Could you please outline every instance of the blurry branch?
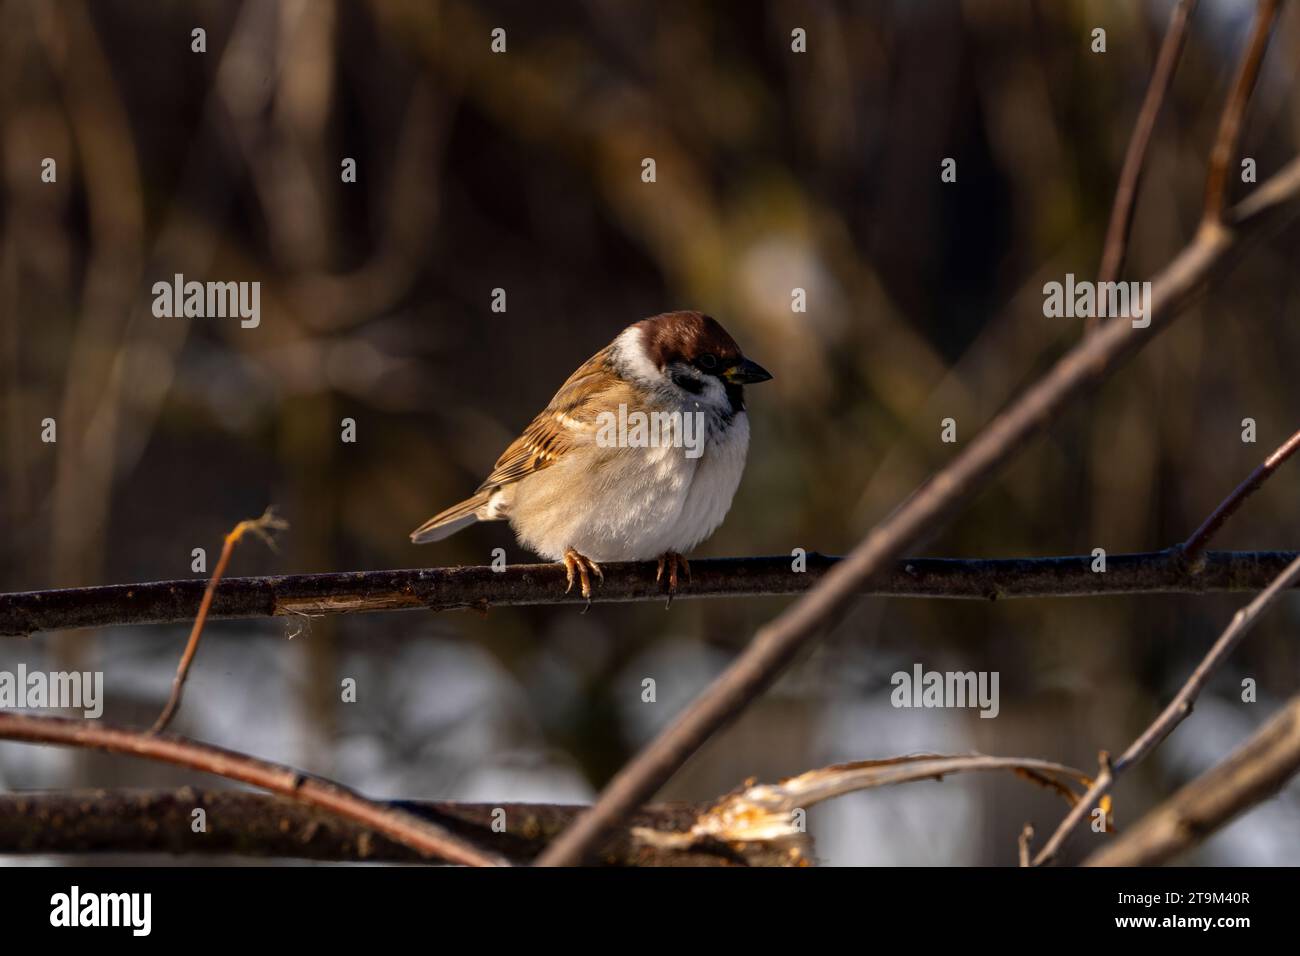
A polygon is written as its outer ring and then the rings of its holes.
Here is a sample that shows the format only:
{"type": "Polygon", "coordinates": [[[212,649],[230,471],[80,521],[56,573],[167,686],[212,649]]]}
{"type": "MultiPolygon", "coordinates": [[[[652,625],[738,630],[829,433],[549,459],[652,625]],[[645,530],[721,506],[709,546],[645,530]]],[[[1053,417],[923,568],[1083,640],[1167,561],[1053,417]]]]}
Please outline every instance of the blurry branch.
{"type": "Polygon", "coordinates": [[[155,734],[160,733],[167,728],[179,707],[184,687],[212,601],[214,591],[226,568],[235,544],[247,533],[251,532],[263,538],[269,545],[273,546],[272,531],[287,529],[287,523],[275,517],[272,509],[268,508],[260,518],[240,521],[225,537],[221,553],[212,575],[205,589],[184,651],[176,672],[171,693],[165,706],[150,732],[155,734]]]}
{"type": "MultiPolygon", "coordinates": [[[[139,852],[218,854],[367,862],[428,862],[418,853],[368,826],[283,797],[238,791],[202,791],[187,787],[172,791],[102,791],[0,795],[0,854],[139,852]],[[207,827],[195,833],[193,813],[203,809],[207,827]]],[[[952,756],[926,754],[829,766],[772,784],[748,784],[710,804],[673,804],[645,807],[614,835],[597,862],[611,866],[807,866],[813,861],[803,811],[820,802],[861,790],[979,771],[1007,771],[1052,790],[1072,804],[1091,781],[1077,769],[1047,761],[973,754],[952,756]]],[[[425,801],[392,801],[383,807],[417,817],[477,846],[488,847],[513,863],[528,863],[585,807],[529,804],[465,804],[425,801]]]]}
{"type": "Polygon", "coordinates": [[[1080,798],[1071,785],[1087,786],[1092,782],[1081,770],[1038,759],[997,757],[978,754],[954,755],[922,754],[842,764],[815,770],[771,784],[747,783],[745,788],[725,797],[701,816],[685,833],[656,833],[634,828],[633,835],[662,848],[691,848],[701,842],[720,841],[739,844],[797,840],[804,831],[803,811],[817,803],[862,790],[930,779],[941,781],[945,776],[961,773],[1004,770],[1058,793],[1073,806],[1080,798]]]}
{"type": "Polygon", "coordinates": [[[1105,239],[1098,277],[1098,283],[1109,283],[1118,279],[1125,260],[1137,194],[1141,183],[1147,150],[1164,100],[1171,83],[1185,43],[1190,17],[1196,6],[1196,0],[1180,0],[1173,11],[1159,52],[1150,83],[1128,146],[1115,196],[1105,239]]]}
{"type": "MultiPolygon", "coordinates": [[[[899,562],[888,572],[859,587],[857,593],[873,596],[989,600],[1017,598],[1261,590],[1279,574],[1300,552],[1209,552],[1193,566],[1177,547],[1157,552],[1107,555],[1105,573],[1093,572],[1093,555],[987,559],[911,558],[899,562]]],[[[224,578],[213,591],[206,619],[223,620],[425,609],[433,610],[586,603],[578,594],[564,594],[565,576],[562,564],[511,565],[498,572],[487,566],[224,578]]],[[[202,607],[209,585],[195,579],[0,594],[0,637],[76,628],[192,621],[202,607]]],[[[691,584],[678,592],[677,600],[708,597],[797,595],[811,590],[845,559],[808,553],[805,572],[793,572],[791,556],[693,559],[691,584]]],[[[661,602],[664,595],[655,581],[655,562],[604,564],[605,582],[593,593],[593,603],[661,602]]]]}
{"type": "MultiPolygon", "coordinates": [[[[1235,647],[1257,618],[1284,590],[1295,586],[1300,577],[1299,555],[1263,593],[1238,613],[1174,699],[1157,719],[1112,767],[1103,754],[1101,772],[1095,785],[1059,826],[1034,861],[1038,865],[1053,860],[1064,841],[1095,801],[1106,793],[1117,775],[1130,765],[1140,760],[1168,736],[1191,712],[1194,700],[1210,675],[1235,647]]],[[[1223,500],[1181,547],[1183,560],[1194,564],[1206,544],[1218,530],[1263,483],[1300,445],[1300,430],[1278,448],[1223,500]]]]}
{"type": "Polygon", "coordinates": [[[1086,859],[1085,866],[1155,866],[1198,844],[1246,810],[1277,794],[1300,769],[1300,697],[1296,697],[1229,757],[1187,785],[1103,849],[1086,859]]]}
{"type": "Polygon", "coordinates": [[[1218,530],[1240,507],[1246,498],[1253,494],[1300,446],[1300,431],[1297,431],[1257,467],[1251,473],[1214,511],[1188,539],[1183,546],[1185,557],[1190,561],[1195,559],[1218,530]]]}
{"type": "Polygon", "coordinates": [[[156,735],[104,725],[95,721],[33,716],[0,712],[0,740],[68,746],[134,756],[208,773],[264,789],[372,829],[426,857],[479,866],[503,865],[506,861],[493,853],[478,849],[437,824],[392,807],[365,798],[333,782],[304,774],[291,768],[174,735],[156,735]]]}
{"type": "Polygon", "coordinates": [[[1220,122],[1215,142],[1210,156],[1203,212],[1203,226],[1223,224],[1229,172],[1237,154],[1247,105],[1254,88],[1278,11],[1280,0],[1259,0],[1245,54],[1239,64],[1220,122]]]}
{"type": "Polygon", "coordinates": [[[1071,810],[1034,860],[1036,866],[1052,861],[1065,840],[1092,806],[1109,791],[1116,777],[1124,771],[1141,760],[1172,733],[1192,712],[1194,701],[1209,678],[1253,627],[1260,617],[1283,593],[1300,579],[1300,558],[1297,558],[1269,587],[1238,612],[1174,698],[1148,728],[1138,737],[1112,766],[1105,761],[1096,781],[1078,804],[1071,810]]]}
{"type": "MultiPolygon", "coordinates": [[[[813,590],[756,633],[748,648],[639,754],[616,775],[593,806],[538,859],[541,865],[575,865],[596,848],[605,832],[652,795],[710,738],[758,696],[794,658],[838,621],[864,586],[915,543],[936,532],[959,507],[972,499],[1035,436],[1059,416],[1068,403],[1105,380],[1109,373],[1172,321],[1207,282],[1227,266],[1246,240],[1295,215],[1300,204],[1300,161],[1298,157],[1224,217],[1204,221],[1192,242],[1152,281],[1146,329],[1121,321],[1105,323],[1088,335],[984,429],[949,464],[921,486],[878,526],[813,590]]],[[[1209,183],[1223,178],[1235,152],[1244,112],[1272,22],[1276,4],[1263,0],[1248,50],[1223,113],[1219,138],[1212,156],[1209,183]]]]}
{"type": "MultiPolygon", "coordinates": [[[[0,794],[0,854],[127,853],[219,854],[354,862],[427,863],[429,858],[369,827],[276,795],[232,790],[204,790],[187,787],[166,791],[138,790],[0,794]],[[206,811],[207,832],[193,832],[193,810],[206,811]]],[[[425,801],[391,801],[383,805],[428,821],[474,844],[489,847],[513,863],[527,863],[585,807],[541,804],[465,804],[425,801]],[[496,832],[493,825],[504,818],[506,832],[496,832]]],[[[613,839],[598,862],[608,866],[774,866],[790,864],[788,850],[754,843],[738,851],[722,843],[703,841],[687,850],[660,849],[632,836],[632,827],[658,831],[686,831],[706,808],[690,804],[664,804],[643,808],[613,839]]]]}
{"type": "Polygon", "coordinates": [[[1022,829],[1021,833],[1018,838],[1018,865],[1021,867],[1029,867],[1031,859],[1031,845],[1035,832],[1032,824],[1026,823],[1022,829]]]}

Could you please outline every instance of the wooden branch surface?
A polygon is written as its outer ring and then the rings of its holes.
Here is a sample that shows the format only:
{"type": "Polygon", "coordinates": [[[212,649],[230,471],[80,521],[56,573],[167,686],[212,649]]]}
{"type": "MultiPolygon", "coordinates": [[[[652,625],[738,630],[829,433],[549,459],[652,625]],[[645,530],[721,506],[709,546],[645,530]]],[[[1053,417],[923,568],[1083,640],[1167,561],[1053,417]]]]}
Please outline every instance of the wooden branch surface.
{"type": "MultiPolygon", "coordinates": [[[[174,790],[102,790],[0,794],[0,855],[127,853],[146,852],[304,859],[339,862],[429,863],[428,859],[373,829],[281,796],[253,792],[185,787],[174,790]],[[194,809],[205,810],[207,832],[194,832],[194,809]]],[[[489,847],[513,863],[527,863],[584,808],[579,806],[517,803],[477,804],[429,801],[393,801],[386,805],[437,825],[473,845],[489,847]],[[505,833],[492,830],[504,810],[505,833]]],[[[674,833],[687,832],[704,808],[689,804],[658,804],[641,810],[620,830],[597,862],[609,866],[786,866],[792,858],[781,848],[754,844],[741,853],[726,845],[699,843],[685,850],[651,845],[632,836],[634,827],[674,833]]]]}
{"type": "MultiPolygon", "coordinates": [[[[1092,555],[984,559],[912,558],[897,562],[891,572],[860,591],[875,596],[995,600],[1010,598],[1261,590],[1297,556],[1297,552],[1209,552],[1193,567],[1176,547],[1158,552],[1108,555],[1104,574],[1092,571],[1092,555]]],[[[317,615],[420,609],[440,610],[507,606],[586,603],[575,593],[565,594],[562,564],[512,565],[497,573],[487,566],[224,578],[217,587],[208,619],[247,619],[286,615],[317,615]]],[[[193,579],[0,594],[0,635],[21,636],[44,631],[119,625],[193,622],[201,601],[207,580],[193,579]]],[[[691,562],[692,577],[677,599],[747,595],[797,595],[809,590],[842,559],[809,553],[806,572],[793,572],[791,556],[698,559],[691,562]]],[[[593,594],[593,603],[661,601],[653,562],[605,564],[605,581],[593,594]]]]}

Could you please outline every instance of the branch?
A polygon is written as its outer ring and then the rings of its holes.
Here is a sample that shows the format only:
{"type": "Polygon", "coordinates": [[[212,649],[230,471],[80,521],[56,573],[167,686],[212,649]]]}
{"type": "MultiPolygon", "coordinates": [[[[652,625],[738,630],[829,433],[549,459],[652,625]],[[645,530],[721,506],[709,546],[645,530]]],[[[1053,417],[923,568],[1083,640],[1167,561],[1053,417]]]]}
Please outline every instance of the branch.
{"type": "Polygon", "coordinates": [[[1125,260],[1137,194],[1141,181],[1148,147],[1164,99],[1170,86],[1185,43],[1189,21],[1197,0],[1179,0],[1171,15],[1147,91],[1127,149],[1108,224],[1098,276],[1098,283],[1110,283],[1118,278],[1125,260]]]}
{"type": "Polygon", "coordinates": [[[1031,845],[1035,832],[1033,826],[1029,823],[1025,823],[1019,836],[1017,841],[1018,849],[1018,865],[1023,868],[1030,866],[1031,854],[1031,845]]]}
{"type": "Polygon", "coordinates": [[[371,828],[427,857],[478,866],[505,865],[505,859],[475,848],[438,825],[403,811],[369,800],[333,782],[306,775],[294,769],[173,735],[154,735],[104,725],[97,722],[53,717],[38,717],[0,712],[0,739],[86,748],[140,757],[208,773],[261,788],[371,828]]]}
{"type": "MultiPolygon", "coordinates": [[[[102,791],[0,795],[0,854],[154,852],[243,855],[365,862],[423,862],[420,854],[368,827],[279,796],[230,790],[202,791],[186,787],[173,791],[102,791]],[[194,810],[204,809],[206,826],[200,833],[193,829],[194,810]]],[[[614,866],[791,866],[811,863],[811,842],[795,812],[851,792],[972,772],[1008,771],[1054,791],[1073,804],[1091,781],[1079,770],[1050,761],[969,754],[952,756],[923,754],[825,767],[772,784],[752,784],[707,805],[673,804],[647,807],[635,814],[608,845],[599,862],[614,866]]],[[[585,807],[529,804],[465,804],[425,801],[393,801],[382,806],[423,819],[478,846],[489,847],[515,864],[532,860],[585,807]]]]}
{"type": "Polygon", "coordinates": [[[1194,560],[1220,528],[1263,483],[1300,447],[1300,431],[1297,431],[1257,467],[1251,473],[1214,511],[1188,539],[1182,547],[1188,560],[1194,560]]]}
{"type": "MultiPolygon", "coordinates": [[[[941,781],[945,776],[973,772],[1008,771],[1057,793],[1072,805],[1082,798],[1073,788],[1074,783],[1086,788],[1092,781],[1080,770],[1040,759],[967,754],[956,755],[920,754],[834,765],[801,774],[773,784],[752,784],[719,800],[684,833],[655,833],[633,830],[640,838],[660,847],[690,848],[701,841],[721,841],[745,846],[752,842],[784,844],[801,838],[805,820],[797,812],[845,794],[892,785],[927,780],[941,781]]],[[[795,845],[791,855],[801,851],[795,845]]]]}
{"type": "MultiPolygon", "coordinates": [[[[1112,370],[1168,325],[1201,287],[1226,266],[1245,240],[1295,215],[1300,195],[1300,159],[1295,159],[1222,222],[1199,230],[1191,244],[1152,282],[1147,328],[1135,328],[1131,322],[1106,322],[1062,357],[1044,377],[984,428],[958,456],[879,524],[816,588],[759,631],[745,651],[695,701],[614,777],[594,806],[548,849],[538,862],[545,865],[576,865],[599,843],[602,833],[655,793],[709,737],[741,712],[796,656],[841,617],[861,588],[907,549],[934,532],[963,504],[975,496],[1031,439],[1060,415],[1068,403],[1104,380],[1112,370]]],[[[1245,101],[1232,97],[1224,114],[1243,111],[1245,101]]],[[[1248,59],[1258,56],[1253,44],[1248,59]]]]}
{"type": "Polygon", "coordinates": [[[1297,558],[1276,581],[1238,612],[1171,702],[1111,767],[1104,764],[1095,783],[1062,822],[1034,860],[1034,866],[1040,866],[1054,859],[1064,841],[1098,799],[1106,795],[1118,775],[1141,760],[1173,732],[1192,712],[1194,701],[1209,678],[1253,627],[1265,610],[1300,578],[1300,558],[1297,558]]]}
{"type": "Polygon", "coordinates": [[[197,650],[200,637],[211,606],[214,592],[225,571],[236,543],[247,533],[251,532],[263,538],[269,546],[275,547],[270,533],[288,528],[287,523],[275,517],[271,508],[267,508],[259,519],[240,521],[225,537],[219,559],[210,580],[205,588],[188,640],[177,669],[169,698],[152,728],[151,733],[161,733],[167,728],[180,706],[184,685],[197,650]]]}
{"type": "Polygon", "coordinates": [[[1278,793],[1300,770],[1300,697],[1296,697],[1229,757],[1178,791],[1174,796],[1084,862],[1084,866],[1150,866],[1163,864],[1178,854],[1198,844],[1246,810],[1278,793]]]}
{"type": "MultiPolygon", "coordinates": [[[[392,840],[375,829],[280,796],[235,790],[204,790],[186,787],[171,791],[106,791],[0,794],[0,854],[137,852],[291,858],[341,862],[428,863],[428,859],[409,847],[392,840]],[[194,833],[192,813],[197,807],[206,810],[207,832],[194,833]]],[[[489,847],[513,863],[527,863],[585,807],[541,804],[467,804],[427,801],[392,801],[383,806],[426,820],[477,846],[489,847]],[[504,812],[506,832],[495,832],[500,810],[504,812]]],[[[719,842],[700,842],[688,849],[661,848],[633,836],[632,829],[675,832],[687,831],[706,808],[689,804],[663,804],[643,808],[611,841],[599,863],[610,866],[783,866],[791,863],[787,850],[762,844],[747,845],[742,852],[719,842]]]]}
{"type": "MultiPolygon", "coordinates": [[[[1300,552],[1211,552],[1193,566],[1176,547],[1165,551],[1107,555],[1105,573],[1092,572],[1093,555],[987,559],[910,558],[896,563],[890,572],[861,587],[857,593],[874,596],[990,600],[1017,598],[1261,590],[1281,572],[1300,552]]],[[[224,578],[215,592],[207,619],[226,620],[428,609],[433,610],[586,603],[578,594],[565,594],[562,564],[513,565],[497,573],[487,566],[224,578]]],[[[25,636],[34,633],[78,628],[187,622],[194,619],[207,585],[201,580],[168,581],[0,594],[0,636],[25,636]]],[[[691,584],[678,592],[677,599],[733,596],[798,595],[813,589],[842,558],[809,553],[805,572],[792,572],[790,556],[694,559],[691,584]]],[[[593,592],[593,603],[662,601],[653,563],[612,563],[604,565],[605,582],[593,592]]]]}
{"type": "Polygon", "coordinates": [[[1228,172],[1238,150],[1247,105],[1253,91],[1279,8],[1279,0],[1259,0],[1246,53],[1241,60],[1226,104],[1222,114],[1214,146],[1211,153],[1204,200],[1203,221],[1208,224],[1222,222],[1227,192],[1228,172]]]}

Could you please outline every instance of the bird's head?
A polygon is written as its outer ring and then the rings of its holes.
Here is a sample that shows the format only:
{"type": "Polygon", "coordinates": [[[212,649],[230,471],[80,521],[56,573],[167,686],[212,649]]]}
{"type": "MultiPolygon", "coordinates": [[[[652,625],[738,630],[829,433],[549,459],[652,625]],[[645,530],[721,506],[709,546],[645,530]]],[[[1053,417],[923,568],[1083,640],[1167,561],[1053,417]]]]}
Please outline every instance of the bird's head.
{"type": "Polygon", "coordinates": [[[773,376],[761,366],[744,356],[736,342],[715,319],[696,311],[676,311],[655,316],[634,324],[619,338],[617,346],[630,373],[647,385],[671,388],[679,392],[682,401],[737,411],[744,409],[744,385],[768,381],[773,376]]]}

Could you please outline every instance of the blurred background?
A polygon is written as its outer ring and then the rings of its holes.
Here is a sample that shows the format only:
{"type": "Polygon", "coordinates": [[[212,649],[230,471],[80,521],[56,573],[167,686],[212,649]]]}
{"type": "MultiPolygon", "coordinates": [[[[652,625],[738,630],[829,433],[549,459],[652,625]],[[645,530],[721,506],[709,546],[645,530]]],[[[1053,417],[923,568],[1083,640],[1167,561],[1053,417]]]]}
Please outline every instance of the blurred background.
{"type": "MultiPolygon", "coordinates": [[[[633,320],[670,309],[699,308],[717,317],[776,380],[752,391],[750,464],[727,522],[697,555],[843,553],[958,447],[940,442],[940,419],[954,417],[962,442],[1081,335],[1080,320],[1043,318],[1042,284],[1095,273],[1119,167],[1171,7],[1169,2],[670,2],[79,2],[0,1],[0,591],[191,577],[191,549],[205,547],[211,569],[227,529],[273,503],[292,526],[275,553],[250,540],[237,549],[229,575],[489,563],[494,547],[530,562],[505,525],[482,525],[433,546],[410,546],[409,530],[470,491],[571,370],[633,320]],[[261,282],[261,320],[155,318],[151,286],[180,272],[188,279],[261,282]],[[957,160],[957,183],[939,182],[944,157],[957,160]],[[57,444],[41,442],[42,419],[57,420],[57,444]],[[357,442],[340,442],[341,419],[355,418],[357,442]],[[793,288],[807,290],[807,313],[791,311],[793,288]],[[1106,29],[1107,52],[1090,51],[1093,28],[1106,29]],[[807,53],[791,52],[792,29],[806,30],[807,53]],[[57,182],[41,182],[44,158],[57,160],[57,182]],[[657,182],[641,181],[644,157],[656,159],[657,182]],[[489,49],[495,27],[506,30],[506,53],[489,49]]],[[[584,802],[789,601],[755,598],[591,608],[549,607],[209,624],[175,730],[341,780],[375,797],[584,802]],[[342,678],[358,680],[358,702],[339,703],[342,678]],[[642,678],[656,678],[658,703],[641,703],[642,678]]],[[[870,599],[676,776],[661,798],[698,800],[830,763],[924,751],[1039,756],[1093,769],[1098,749],[1121,750],[1156,715],[1245,597],[1224,595],[968,602],[870,599]],[[892,709],[890,673],[929,669],[999,671],[1001,712],[892,709]]],[[[1300,424],[1300,228],[1268,242],[1010,468],[924,550],[934,556],[1028,556],[1160,549],[1184,538],[1231,488],[1300,424]],[[1245,417],[1257,421],[1257,443],[1242,443],[1245,417]]],[[[830,864],[1014,864],[1020,826],[1033,820],[1042,839],[1066,810],[1059,798],[1014,778],[986,775],[856,794],[809,812],[819,858],[830,864]]],[[[1149,278],[1193,235],[1216,119],[1254,8],[1247,0],[1202,0],[1149,154],[1125,277],[1149,278]]],[[[1211,683],[1190,720],[1115,791],[1120,827],[1226,754],[1293,692],[1300,676],[1300,603],[1275,608],[1211,683]],[[1258,681],[1258,703],[1240,702],[1245,677],[1258,681]]],[[[0,667],[103,669],[109,721],[148,726],[165,699],[188,626],[128,628],[0,640],[0,667]]],[[[1300,149],[1300,15],[1284,8],[1249,115],[1242,148],[1265,180],[1300,149]]],[[[0,788],[165,786],[213,781],[143,762],[0,743],[0,788]]],[[[1296,786],[1213,838],[1188,863],[1300,864],[1300,788],[1296,786]]],[[[1229,523],[1215,547],[1254,550],[1300,545],[1300,465],[1290,465],[1229,523]]]]}

